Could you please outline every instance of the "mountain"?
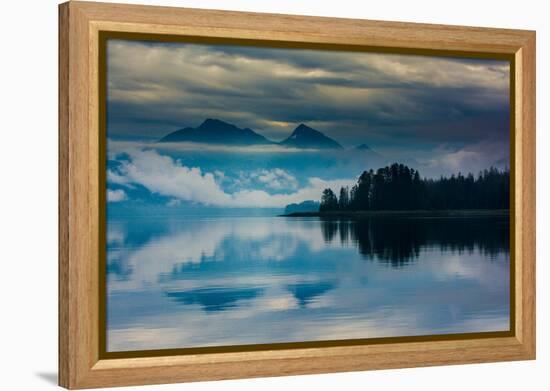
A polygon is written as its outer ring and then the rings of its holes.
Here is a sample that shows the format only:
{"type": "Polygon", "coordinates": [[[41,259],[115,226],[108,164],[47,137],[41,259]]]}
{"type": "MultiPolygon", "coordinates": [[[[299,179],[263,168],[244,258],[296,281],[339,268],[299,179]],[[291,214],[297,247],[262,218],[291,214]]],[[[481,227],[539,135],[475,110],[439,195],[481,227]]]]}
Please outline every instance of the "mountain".
{"type": "Polygon", "coordinates": [[[355,147],[356,150],[367,151],[372,151],[372,149],[366,144],[362,144],[355,147]]]}
{"type": "Polygon", "coordinates": [[[298,148],[334,149],[344,149],[339,143],[320,132],[303,124],[300,124],[287,139],[283,140],[280,145],[298,148]]]}
{"type": "Polygon", "coordinates": [[[241,129],[236,126],[217,119],[206,119],[201,125],[196,128],[188,127],[175,131],[163,137],[159,142],[190,142],[216,144],[233,145],[251,145],[274,144],[261,135],[248,128],[241,129]]]}
{"type": "Polygon", "coordinates": [[[357,154],[369,156],[372,158],[378,159],[378,163],[380,163],[380,159],[384,159],[382,155],[371,148],[366,144],[361,144],[353,148],[352,152],[354,152],[357,154]]]}

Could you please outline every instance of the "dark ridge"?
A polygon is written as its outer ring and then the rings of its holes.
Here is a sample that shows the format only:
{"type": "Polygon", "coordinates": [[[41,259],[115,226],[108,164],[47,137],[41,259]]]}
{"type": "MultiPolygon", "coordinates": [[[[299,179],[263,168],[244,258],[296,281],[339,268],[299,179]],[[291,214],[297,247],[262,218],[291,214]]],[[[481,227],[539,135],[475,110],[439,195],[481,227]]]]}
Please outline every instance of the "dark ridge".
{"type": "Polygon", "coordinates": [[[339,143],[320,132],[304,124],[301,124],[296,127],[291,135],[280,143],[280,145],[298,148],[327,149],[344,149],[339,143]]]}
{"type": "Polygon", "coordinates": [[[188,127],[173,132],[163,137],[159,142],[191,142],[213,144],[236,145],[262,145],[273,144],[268,139],[249,128],[242,129],[232,124],[216,119],[209,118],[196,128],[188,127]]]}

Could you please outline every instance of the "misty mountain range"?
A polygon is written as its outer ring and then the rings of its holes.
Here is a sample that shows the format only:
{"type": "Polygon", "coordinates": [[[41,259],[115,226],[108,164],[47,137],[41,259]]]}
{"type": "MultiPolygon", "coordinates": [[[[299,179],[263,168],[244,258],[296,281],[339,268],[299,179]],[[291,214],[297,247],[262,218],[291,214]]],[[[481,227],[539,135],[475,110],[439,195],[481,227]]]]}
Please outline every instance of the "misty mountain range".
{"type": "MultiPolygon", "coordinates": [[[[239,146],[266,145],[277,145],[302,149],[331,149],[342,150],[344,149],[341,144],[319,131],[312,128],[304,124],[298,125],[289,137],[280,142],[274,142],[259,134],[249,128],[240,128],[232,124],[216,119],[206,119],[201,125],[195,128],[187,127],[168,134],[159,140],[160,143],[169,142],[192,142],[210,144],[219,144],[239,146]]],[[[365,144],[361,144],[354,149],[365,151],[373,151],[365,144]]]]}

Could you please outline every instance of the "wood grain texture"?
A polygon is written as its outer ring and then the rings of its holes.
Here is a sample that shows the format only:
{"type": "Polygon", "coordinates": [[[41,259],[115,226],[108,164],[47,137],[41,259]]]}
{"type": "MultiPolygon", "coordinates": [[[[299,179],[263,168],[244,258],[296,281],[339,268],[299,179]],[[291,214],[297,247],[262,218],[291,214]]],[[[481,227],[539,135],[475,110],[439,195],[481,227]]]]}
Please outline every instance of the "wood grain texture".
{"type": "Polygon", "coordinates": [[[518,307],[522,308],[521,333],[517,333],[530,357],[534,359],[536,354],[536,323],[535,319],[536,267],[536,171],[536,126],[535,121],[536,113],[536,40],[534,32],[518,53],[521,58],[521,87],[517,92],[521,105],[521,111],[518,125],[520,130],[518,137],[521,137],[522,149],[522,160],[516,160],[516,165],[521,166],[522,172],[521,192],[522,196],[522,213],[519,217],[522,222],[522,232],[520,236],[521,244],[521,263],[522,268],[521,281],[517,282],[521,289],[521,303],[518,307]]]}
{"type": "Polygon", "coordinates": [[[59,236],[58,252],[59,261],[58,270],[59,292],[58,314],[59,318],[59,364],[59,384],[69,384],[68,376],[70,372],[69,359],[70,355],[69,346],[69,313],[68,302],[69,292],[68,285],[69,253],[68,249],[69,243],[69,223],[68,219],[69,191],[68,177],[69,179],[68,159],[69,141],[68,137],[69,127],[68,121],[69,115],[69,94],[68,90],[69,82],[68,71],[69,67],[68,32],[68,7],[59,7],[59,14],[59,108],[59,173],[58,177],[59,197],[59,211],[58,216],[59,236]]]}
{"type": "Polygon", "coordinates": [[[79,2],[61,4],[59,10],[59,287],[59,384],[67,388],[82,388],[315,373],[528,359],[535,358],[535,32],[527,31],[311,17],[79,2]],[[361,48],[445,54],[462,52],[509,56],[515,60],[514,165],[514,210],[515,228],[514,235],[516,320],[514,337],[429,342],[415,342],[341,347],[296,349],[99,360],[98,254],[101,242],[99,235],[99,172],[98,37],[100,31],[113,31],[244,39],[321,44],[357,45],[361,48]]]}

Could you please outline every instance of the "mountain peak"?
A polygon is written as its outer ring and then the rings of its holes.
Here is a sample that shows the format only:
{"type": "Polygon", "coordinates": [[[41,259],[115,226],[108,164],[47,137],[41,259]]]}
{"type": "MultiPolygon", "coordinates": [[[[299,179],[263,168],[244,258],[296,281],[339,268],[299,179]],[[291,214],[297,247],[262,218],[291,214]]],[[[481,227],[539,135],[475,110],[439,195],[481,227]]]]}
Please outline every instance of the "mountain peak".
{"type": "MultiPolygon", "coordinates": [[[[181,129],[166,135],[158,142],[187,142],[211,144],[239,145],[243,146],[250,145],[263,145],[274,144],[273,142],[249,128],[240,128],[230,123],[214,118],[207,118],[196,128],[188,127],[181,129]]],[[[303,149],[344,149],[339,143],[305,124],[301,123],[294,130],[290,136],[278,144],[285,146],[303,149]]]]}
{"type": "Polygon", "coordinates": [[[197,128],[184,128],[171,133],[162,138],[159,142],[190,142],[214,144],[241,145],[273,144],[263,136],[248,128],[242,129],[234,125],[218,119],[208,118],[201,123],[197,128]]]}
{"type": "Polygon", "coordinates": [[[296,133],[311,132],[318,133],[322,133],[302,123],[301,123],[295,128],[294,132],[296,133]]]}
{"type": "Polygon", "coordinates": [[[342,146],[334,140],[326,136],[321,132],[301,123],[296,127],[291,135],[280,143],[281,145],[299,148],[326,149],[342,149],[342,146]]]}
{"type": "Polygon", "coordinates": [[[221,120],[212,118],[208,118],[206,119],[205,119],[199,127],[199,128],[204,127],[219,125],[235,126],[233,125],[221,120]]]}
{"type": "Polygon", "coordinates": [[[383,159],[383,156],[374,150],[368,145],[364,143],[359,145],[358,145],[352,149],[357,153],[379,159],[383,159]]]}
{"type": "Polygon", "coordinates": [[[355,149],[360,150],[373,150],[366,144],[361,144],[357,146],[356,145],[355,149]]]}

